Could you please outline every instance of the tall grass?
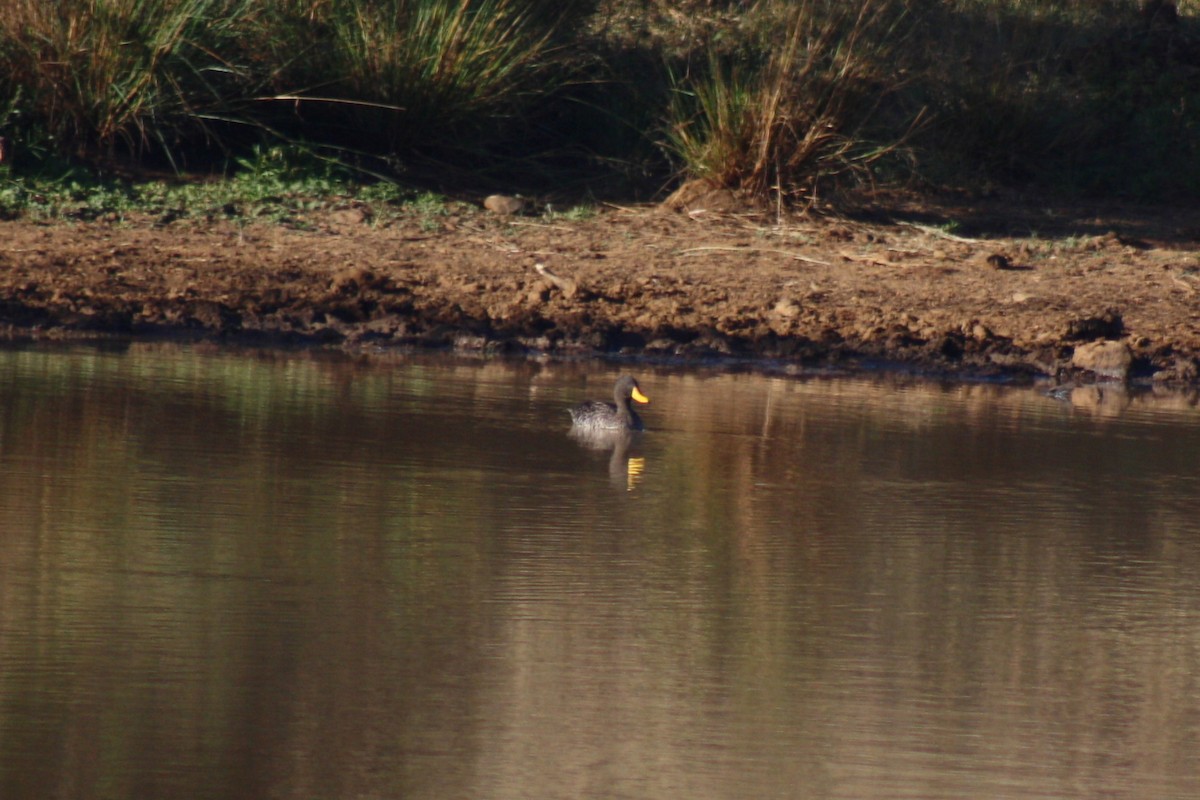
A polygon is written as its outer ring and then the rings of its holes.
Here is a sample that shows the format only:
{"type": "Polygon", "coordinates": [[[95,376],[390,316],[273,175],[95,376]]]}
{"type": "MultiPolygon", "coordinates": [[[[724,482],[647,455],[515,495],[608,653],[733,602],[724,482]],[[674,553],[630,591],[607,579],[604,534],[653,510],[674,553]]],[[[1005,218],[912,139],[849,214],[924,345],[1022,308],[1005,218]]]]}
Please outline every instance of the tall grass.
{"type": "Polygon", "coordinates": [[[790,3],[767,0],[754,9],[763,38],[754,52],[771,54],[758,60],[744,53],[720,54],[711,48],[701,73],[687,81],[678,79],[668,118],[666,147],[689,173],[761,198],[771,192],[794,199],[810,198],[821,180],[846,175],[868,176],[871,164],[896,150],[906,131],[903,127],[891,130],[887,141],[873,141],[868,127],[883,98],[900,87],[894,76],[884,76],[888,57],[898,38],[903,9],[891,0],[869,0],[853,5],[830,0],[805,0],[790,3]],[[782,40],[772,32],[783,31],[782,40]]]}
{"type": "MultiPolygon", "coordinates": [[[[25,138],[62,155],[93,162],[124,155],[143,156],[152,144],[168,155],[194,145],[197,134],[213,133],[213,120],[234,120],[256,130],[285,130],[296,135],[383,150],[445,142],[469,127],[478,129],[518,115],[531,97],[545,94],[553,79],[547,70],[557,31],[570,14],[547,0],[65,0],[0,0],[0,111],[2,128],[24,128],[25,138]]],[[[567,6],[573,14],[589,6],[583,3],[567,6]]]]}
{"type": "Polygon", "coordinates": [[[155,144],[168,156],[181,136],[202,128],[201,113],[221,101],[222,86],[237,70],[221,53],[235,38],[252,0],[62,0],[52,3],[39,0],[4,0],[0,5],[0,84],[9,102],[8,127],[21,121],[40,130],[49,146],[63,153],[89,160],[110,160],[120,148],[136,154],[155,144]]]}
{"type": "Polygon", "coordinates": [[[429,150],[468,149],[482,132],[493,134],[509,120],[519,119],[531,103],[548,96],[560,71],[553,72],[556,35],[568,13],[540,0],[323,0],[312,3],[307,13],[310,54],[285,68],[280,86],[288,103],[299,103],[301,117],[316,124],[323,136],[374,151],[393,151],[416,147],[429,150]]]}
{"type": "Polygon", "coordinates": [[[876,180],[882,171],[915,163],[911,175],[937,185],[1027,187],[1049,192],[1159,199],[1200,194],[1200,37],[1194,0],[1177,4],[1114,0],[869,0],[854,4],[808,0],[782,4],[763,0],[746,8],[746,16],[788,34],[781,39],[749,37],[749,55],[714,37],[709,43],[706,67],[677,82],[676,97],[668,113],[667,150],[686,175],[702,176],[760,197],[770,191],[803,198],[827,177],[876,180]]]}
{"type": "Polygon", "coordinates": [[[550,32],[535,24],[528,7],[513,0],[384,0],[376,4],[337,0],[331,6],[333,74],[344,75],[343,88],[351,96],[400,106],[409,118],[454,123],[479,112],[513,105],[515,93],[528,86],[528,78],[543,64],[550,32]]]}
{"type": "Polygon", "coordinates": [[[155,157],[193,165],[214,151],[230,164],[266,137],[299,140],[343,154],[353,150],[395,166],[418,157],[471,174],[507,158],[512,176],[533,163],[562,169],[568,157],[604,167],[624,160],[656,185],[666,172],[702,177],[757,197],[806,202],[821,188],[913,176],[928,184],[1033,186],[1058,192],[1157,197],[1200,194],[1200,0],[1148,3],[1143,0],[600,0],[34,0],[0,0],[0,132],[18,159],[54,155],[92,166],[155,157]]]}

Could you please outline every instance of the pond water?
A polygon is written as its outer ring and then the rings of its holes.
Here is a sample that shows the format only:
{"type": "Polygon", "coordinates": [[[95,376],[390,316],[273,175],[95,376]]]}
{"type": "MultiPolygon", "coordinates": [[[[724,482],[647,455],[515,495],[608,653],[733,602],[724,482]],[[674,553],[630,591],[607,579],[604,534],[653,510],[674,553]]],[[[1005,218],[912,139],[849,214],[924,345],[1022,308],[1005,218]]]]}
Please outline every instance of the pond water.
{"type": "Polygon", "coordinates": [[[1200,415],[1185,396],[1130,398],[1112,388],[1051,399],[1037,390],[883,377],[829,379],[638,366],[648,432],[604,450],[568,436],[566,408],[583,398],[608,396],[621,368],[610,364],[337,356],[138,346],[123,351],[26,349],[0,352],[0,798],[690,798],[1192,798],[1200,793],[1200,415]]]}

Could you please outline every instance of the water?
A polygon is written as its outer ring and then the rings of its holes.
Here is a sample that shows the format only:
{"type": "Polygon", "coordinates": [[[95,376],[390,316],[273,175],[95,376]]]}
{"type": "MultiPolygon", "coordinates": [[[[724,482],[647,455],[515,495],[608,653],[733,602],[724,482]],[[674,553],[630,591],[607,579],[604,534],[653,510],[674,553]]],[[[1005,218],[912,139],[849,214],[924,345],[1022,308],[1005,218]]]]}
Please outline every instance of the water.
{"type": "Polygon", "coordinates": [[[565,408],[584,397],[606,397],[618,372],[608,365],[235,353],[147,346],[125,352],[21,350],[0,353],[0,798],[1190,798],[1200,795],[1200,415],[1182,396],[1154,399],[1084,389],[1063,403],[1031,390],[880,379],[806,379],[640,368],[648,433],[603,451],[567,436],[565,408]]]}

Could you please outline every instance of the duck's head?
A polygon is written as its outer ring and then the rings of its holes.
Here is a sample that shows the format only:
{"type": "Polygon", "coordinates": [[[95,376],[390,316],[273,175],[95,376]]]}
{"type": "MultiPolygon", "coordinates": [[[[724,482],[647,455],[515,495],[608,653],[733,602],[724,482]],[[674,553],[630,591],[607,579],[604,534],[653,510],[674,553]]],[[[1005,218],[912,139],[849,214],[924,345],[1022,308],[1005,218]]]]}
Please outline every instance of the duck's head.
{"type": "Polygon", "coordinates": [[[626,375],[621,377],[617,382],[616,387],[617,396],[621,399],[630,398],[639,403],[644,404],[649,403],[650,399],[644,394],[641,391],[637,381],[631,376],[626,375]]]}

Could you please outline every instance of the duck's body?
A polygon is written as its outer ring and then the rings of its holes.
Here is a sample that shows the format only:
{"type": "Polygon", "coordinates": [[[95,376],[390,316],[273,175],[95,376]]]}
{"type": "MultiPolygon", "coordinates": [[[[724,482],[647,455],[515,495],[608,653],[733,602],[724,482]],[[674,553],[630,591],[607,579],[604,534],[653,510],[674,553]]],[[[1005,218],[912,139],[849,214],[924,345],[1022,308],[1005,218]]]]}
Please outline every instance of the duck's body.
{"type": "Polygon", "coordinates": [[[640,391],[637,381],[631,376],[622,376],[616,383],[614,389],[614,403],[595,400],[586,401],[569,410],[575,429],[596,430],[628,430],[639,431],[645,429],[642,421],[631,406],[631,402],[648,403],[649,399],[640,391]]]}

